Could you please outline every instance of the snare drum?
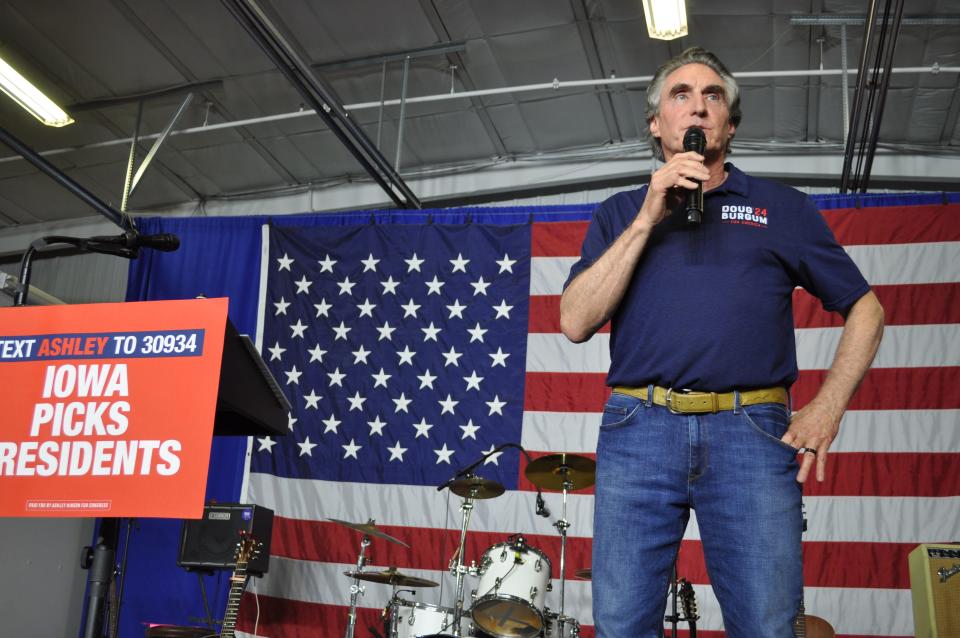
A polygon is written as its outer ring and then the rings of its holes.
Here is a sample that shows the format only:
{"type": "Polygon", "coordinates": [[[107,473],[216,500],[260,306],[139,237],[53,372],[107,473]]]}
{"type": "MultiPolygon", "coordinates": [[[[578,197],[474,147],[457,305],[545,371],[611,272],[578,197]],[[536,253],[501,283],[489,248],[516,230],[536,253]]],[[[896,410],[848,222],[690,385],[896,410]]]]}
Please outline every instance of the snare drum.
{"type": "Polygon", "coordinates": [[[580,634],[580,626],[578,621],[572,617],[566,616],[562,633],[561,634],[559,623],[559,614],[547,610],[544,614],[545,618],[546,628],[543,634],[545,638],[577,638],[580,634]]]}
{"type": "Polygon", "coordinates": [[[392,624],[390,638],[423,638],[429,636],[454,636],[453,629],[454,610],[425,603],[416,603],[400,599],[396,599],[393,605],[392,624]]]}
{"type": "Polygon", "coordinates": [[[551,569],[551,562],[543,553],[520,540],[514,543],[501,543],[493,546],[484,553],[478,571],[480,579],[471,613],[476,628],[499,638],[532,638],[541,634],[545,625],[543,613],[546,593],[549,589],[551,569]]]}

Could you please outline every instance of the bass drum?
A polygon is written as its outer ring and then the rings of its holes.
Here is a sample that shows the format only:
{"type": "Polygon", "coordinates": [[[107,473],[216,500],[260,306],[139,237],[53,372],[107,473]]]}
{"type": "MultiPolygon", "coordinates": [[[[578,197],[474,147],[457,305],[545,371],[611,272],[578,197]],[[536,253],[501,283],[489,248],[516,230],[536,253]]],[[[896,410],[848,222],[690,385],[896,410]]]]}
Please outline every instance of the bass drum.
{"type": "Polygon", "coordinates": [[[541,551],[526,544],[521,538],[514,542],[507,542],[494,545],[485,552],[479,566],[480,579],[471,613],[476,629],[497,638],[533,638],[542,634],[545,624],[543,612],[546,594],[550,587],[551,562],[541,551]]]}

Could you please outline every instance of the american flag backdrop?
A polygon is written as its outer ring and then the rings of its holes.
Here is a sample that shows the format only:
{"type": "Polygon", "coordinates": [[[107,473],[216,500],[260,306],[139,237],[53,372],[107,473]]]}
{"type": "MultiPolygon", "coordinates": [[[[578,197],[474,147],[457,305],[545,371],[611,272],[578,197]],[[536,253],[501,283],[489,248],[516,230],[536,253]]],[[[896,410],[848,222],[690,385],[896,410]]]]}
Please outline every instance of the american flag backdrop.
{"type": "MultiPolygon", "coordinates": [[[[458,545],[461,498],[435,488],[459,469],[505,442],[520,443],[534,457],[561,450],[593,457],[609,359],[607,327],[585,344],[572,345],[559,334],[559,293],[588,226],[585,221],[517,225],[380,225],[264,228],[260,341],[262,354],[293,405],[287,437],[253,439],[245,499],[275,510],[270,573],[248,585],[241,608],[240,633],[278,637],[344,635],[352,581],[342,574],[356,564],[361,534],[326,520],[375,521],[386,532],[410,544],[410,550],[376,537],[368,550],[370,571],[392,567],[442,584],[401,594],[407,600],[452,607],[456,582],[446,569],[458,545]]],[[[956,541],[960,532],[960,204],[827,210],[823,214],[875,290],[886,310],[887,331],[874,365],[853,400],[831,452],[827,481],[804,487],[809,528],[804,537],[806,611],[829,620],[843,637],[913,636],[913,623],[907,555],[918,543],[956,541]]],[[[476,472],[507,487],[502,497],[476,501],[467,538],[466,559],[479,562],[485,550],[519,532],[552,561],[554,586],[545,603],[559,609],[560,538],[553,524],[562,512],[560,493],[545,493],[551,518],[535,515],[535,488],[523,477],[524,458],[509,449],[483,463],[476,472]]],[[[800,378],[792,390],[795,410],[814,397],[839,340],[842,319],[824,312],[817,301],[799,289],[794,299],[800,378]]],[[[593,636],[590,583],[574,577],[575,570],[591,566],[592,489],[568,496],[569,534],[565,609],[593,636]]],[[[723,636],[720,611],[709,587],[694,515],[682,545],[677,572],[695,584],[702,637],[723,636]]],[[[382,635],[381,612],[390,597],[390,586],[366,582],[355,636],[382,635]]],[[[467,605],[479,579],[466,576],[467,605]]]]}

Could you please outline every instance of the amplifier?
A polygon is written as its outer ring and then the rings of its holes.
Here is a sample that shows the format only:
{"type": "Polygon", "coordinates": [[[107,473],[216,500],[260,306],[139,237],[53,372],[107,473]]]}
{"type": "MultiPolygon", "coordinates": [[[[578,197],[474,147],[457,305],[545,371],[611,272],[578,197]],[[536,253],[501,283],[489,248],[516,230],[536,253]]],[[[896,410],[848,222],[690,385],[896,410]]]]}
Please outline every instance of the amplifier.
{"type": "Polygon", "coordinates": [[[202,519],[183,521],[177,565],[185,568],[201,570],[234,569],[236,565],[235,558],[241,531],[249,533],[257,543],[258,553],[248,562],[247,571],[254,575],[262,575],[268,571],[272,528],[273,510],[256,505],[228,503],[205,505],[202,519]]]}
{"type": "Polygon", "coordinates": [[[915,638],[960,638],[960,544],[942,545],[922,544],[909,553],[909,566],[913,605],[915,632],[915,638]]]}

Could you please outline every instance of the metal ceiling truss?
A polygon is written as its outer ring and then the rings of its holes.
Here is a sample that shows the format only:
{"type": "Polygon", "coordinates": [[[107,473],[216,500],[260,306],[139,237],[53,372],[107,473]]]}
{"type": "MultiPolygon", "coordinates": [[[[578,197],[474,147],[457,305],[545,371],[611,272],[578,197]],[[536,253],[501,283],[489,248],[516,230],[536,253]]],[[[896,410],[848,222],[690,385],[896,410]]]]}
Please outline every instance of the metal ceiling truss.
{"type": "Polygon", "coordinates": [[[889,87],[894,53],[901,23],[904,6],[904,0],[885,0],[883,12],[878,21],[877,0],[871,0],[869,14],[865,24],[865,29],[858,69],[857,84],[850,114],[849,134],[846,141],[839,193],[852,191],[867,192],[872,165],[878,142],[886,95],[889,87]]]}
{"type": "Polygon", "coordinates": [[[277,27],[254,0],[222,0],[224,5],[253,38],[309,105],[326,123],[345,147],[397,205],[402,208],[421,208],[419,199],[376,147],[343,109],[337,96],[313,74],[310,67],[295,50],[292,44],[285,39],[277,27]]]}

